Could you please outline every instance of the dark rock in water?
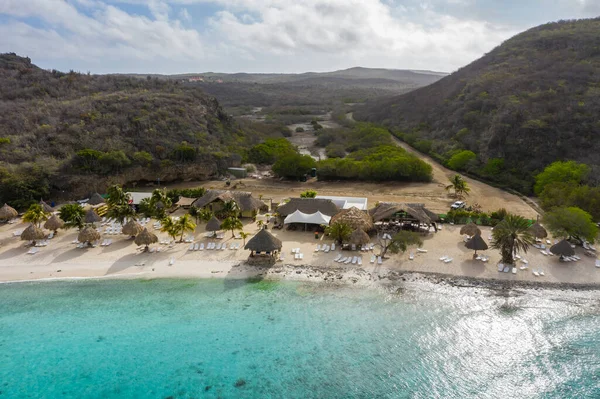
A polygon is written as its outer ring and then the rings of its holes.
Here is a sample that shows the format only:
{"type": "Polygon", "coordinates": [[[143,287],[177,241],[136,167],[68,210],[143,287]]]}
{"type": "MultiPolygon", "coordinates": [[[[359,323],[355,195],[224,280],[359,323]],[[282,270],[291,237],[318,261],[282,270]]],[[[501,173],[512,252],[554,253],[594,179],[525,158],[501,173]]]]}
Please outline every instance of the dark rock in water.
{"type": "Polygon", "coordinates": [[[206,386],[205,386],[204,390],[205,392],[210,390],[212,387],[213,386],[208,385],[206,386]]]}
{"type": "Polygon", "coordinates": [[[238,388],[242,387],[246,385],[246,381],[243,379],[239,379],[235,382],[234,386],[237,388],[238,388]]]}

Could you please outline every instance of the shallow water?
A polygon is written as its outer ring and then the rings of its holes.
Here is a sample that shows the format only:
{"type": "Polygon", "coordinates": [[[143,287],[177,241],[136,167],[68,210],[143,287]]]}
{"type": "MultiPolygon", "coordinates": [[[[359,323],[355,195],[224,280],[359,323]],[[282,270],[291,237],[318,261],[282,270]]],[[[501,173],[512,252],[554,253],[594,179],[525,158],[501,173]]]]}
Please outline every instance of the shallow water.
{"type": "Polygon", "coordinates": [[[248,282],[232,280],[164,280],[84,281],[0,284],[0,398],[409,398],[600,398],[600,302],[598,292],[565,292],[548,290],[511,292],[509,297],[487,290],[418,283],[396,288],[357,289],[291,282],[248,282]]]}

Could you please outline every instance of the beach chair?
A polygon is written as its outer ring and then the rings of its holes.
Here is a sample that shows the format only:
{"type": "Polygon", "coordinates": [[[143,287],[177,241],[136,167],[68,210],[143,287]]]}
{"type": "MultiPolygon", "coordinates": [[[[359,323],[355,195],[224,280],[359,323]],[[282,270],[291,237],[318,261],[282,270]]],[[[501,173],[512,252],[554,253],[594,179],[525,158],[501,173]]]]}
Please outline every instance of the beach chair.
{"type": "Polygon", "coordinates": [[[354,264],[356,264],[358,259],[357,256],[354,256],[352,259],[351,263],[354,264]]]}
{"type": "Polygon", "coordinates": [[[504,273],[508,273],[510,270],[509,266],[505,265],[504,269],[503,270],[504,273]]]}
{"type": "Polygon", "coordinates": [[[439,258],[440,261],[444,261],[449,257],[447,256],[443,256],[439,258]]]}
{"type": "Polygon", "coordinates": [[[297,260],[299,259],[299,253],[294,253],[294,259],[297,260]]]}
{"type": "Polygon", "coordinates": [[[540,250],[541,253],[545,256],[549,256],[549,253],[545,250],[540,250]]]}
{"type": "Polygon", "coordinates": [[[532,273],[535,277],[539,277],[539,273],[538,273],[537,269],[533,269],[532,272],[532,273]]]}
{"type": "Polygon", "coordinates": [[[453,261],[453,258],[448,258],[444,260],[444,263],[449,263],[453,261]]]}
{"type": "Polygon", "coordinates": [[[354,244],[351,245],[351,250],[354,251],[356,251],[356,245],[354,244]]]}
{"type": "Polygon", "coordinates": [[[173,265],[175,261],[174,257],[171,257],[169,261],[169,265],[171,266],[173,265]]]}
{"type": "Polygon", "coordinates": [[[346,264],[350,264],[352,260],[352,257],[349,257],[342,263],[346,264]]]}
{"type": "Polygon", "coordinates": [[[546,239],[546,244],[548,245],[552,245],[552,242],[550,240],[546,239]]]}
{"type": "Polygon", "coordinates": [[[194,251],[198,251],[199,249],[199,243],[194,243],[196,244],[191,244],[192,250],[194,251]]]}
{"type": "Polygon", "coordinates": [[[204,243],[200,243],[200,246],[199,244],[198,250],[202,251],[206,248],[205,247],[204,243]]]}
{"type": "Polygon", "coordinates": [[[162,248],[161,247],[157,247],[156,252],[158,253],[162,252],[162,248]]]}
{"type": "Polygon", "coordinates": [[[318,243],[315,249],[315,252],[319,252],[321,248],[321,247],[318,243]]]}
{"type": "Polygon", "coordinates": [[[360,267],[362,264],[362,257],[358,257],[358,258],[357,262],[360,267]]]}
{"type": "Polygon", "coordinates": [[[188,250],[190,251],[194,251],[195,244],[193,243],[191,243],[188,250]]]}
{"type": "Polygon", "coordinates": [[[282,251],[279,255],[278,260],[280,261],[284,261],[285,257],[285,256],[283,252],[282,251]]]}
{"type": "Polygon", "coordinates": [[[336,262],[340,259],[341,259],[342,255],[338,253],[338,254],[334,259],[335,263],[336,262]]]}
{"type": "Polygon", "coordinates": [[[28,249],[30,250],[26,253],[32,255],[37,253],[38,251],[39,253],[39,249],[34,247],[35,248],[28,249]]]}
{"type": "Polygon", "coordinates": [[[157,250],[154,248],[150,248],[149,251],[149,253],[153,253],[157,250]]]}
{"type": "Polygon", "coordinates": [[[517,274],[517,269],[518,268],[514,267],[512,269],[512,274],[517,274]]]}
{"type": "Polygon", "coordinates": [[[299,253],[299,259],[302,260],[303,260],[304,254],[303,253],[299,253]]]}
{"type": "Polygon", "coordinates": [[[409,260],[414,260],[414,254],[411,252],[409,255],[409,260]]]}
{"type": "Polygon", "coordinates": [[[324,251],[325,253],[329,253],[330,251],[330,246],[328,245],[326,245],[324,251]]]}
{"type": "Polygon", "coordinates": [[[223,243],[221,249],[222,250],[226,250],[227,248],[227,244],[225,243],[223,243]]]}
{"type": "Polygon", "coordinates": [[[370,263],[372,264],[375,263],[376,259],[376,257],[373,253],[373,255],[371,255],[370,263]]]}
{"type": "Polygon", "coordinates": [[[417,248],[417,252],[420,253],[426,253],[429,251],[421,248],[417,248]]]}
{"type": "Polygon", "coordinates": [[[18,231],[13,232],[13,236],[15,236],[16,237],[21,235],[22,234],[22,230],[18,230],[18,231]]]}
{"type": "Polygon", "coordinates": [[[382,257],[380,256],[378,256],[377,260],[377,264],[380,265],[382,264],[382,257]]]}
{"type": "Polygon", "coordinates": [[[334,242],[331,246],[331,250],[334,251],[336,247],[335,248],[335,244],[334,242]]]}
{"type": "Polygon", "coordinates": [[[219,250],[220,250],[222,245],[223,244],[220,243],[216,244],[216,248],[214,249],[219,250]]]}
{"type": "Polygon", "coordinates": [[[504,264],[503,263],[499,263],[498,266],[498,272],[502,272],[504,268],[504,264]]]}
{"type": "Polygon", "coordinates": [[[84,244],[83,243],[79,243],[77,246],[78,249],[82,249],[84,246],[84,244]]]}
{"type": "Polygon", "coordinates": [[[538,269],[538,272],[540,276],[545,276],[545,274],[543,270],[542,269],[538,269]]]}
{"type": "Polygon", "coordinates": [[[597,259],[595,262],[595,267],[600,268],[600,259],[597,259]]]}
{"type": "Polygon", "coordinates": [[[346,261],[347,259],[347,257],[342,257],[336,262],[341,263],[342,263],[346,261]]]}

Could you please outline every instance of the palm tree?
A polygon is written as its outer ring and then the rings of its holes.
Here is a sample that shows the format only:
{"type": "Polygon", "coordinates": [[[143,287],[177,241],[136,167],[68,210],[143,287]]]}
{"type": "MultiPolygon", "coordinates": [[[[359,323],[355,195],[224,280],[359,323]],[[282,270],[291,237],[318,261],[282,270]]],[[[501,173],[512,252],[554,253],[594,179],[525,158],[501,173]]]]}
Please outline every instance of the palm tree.
{"type": "Polygon", "coordinates": [[[157,216],[161,219],[165,218],[166,214],[165,210],[172,206],[172,199],[168,196],[168,192],[166,188],[162,189],[155,189],[152,193],[150,201],[153,210],[155,210],[157,216]]]}
{"type": "Polygon", "coordinates": [[[231,216],[229,217],[228,217],[224,220],[223,221],[221,226],[223,230],[231,230],[232,234],[232,237],[235,237],[234,230],[241,230],[243,229],[243,225],[241,221],[236,217],[235,216],[231,216]]]}
{"type": "Polygon", "coordinates": [[[135,221],[137,215],[135,210],[130,204],[126,203],[125,204],[111,205],[110,204],[106,216],[115,220],[122,224],[128,219],[134,219],[135,221]]]}
{"type": "Polygon", "coordinates": [[[209,209],[207,208],[203,208],[198,211],[198,216],[200,220],[204,222],[208,222],[213,216],[213,212],[209,209]]]}
{"type": "Polygon", "coordinates": [[[107,189],[108,197],[106,201],[110,208],[111,206],[128,205],[131,200],[131,195],[123,191],[122,187],[118,185],[113,185],[107,189]]]}
{"type": "Polygon", "coordinates": [[[263,225],[264,225],[264,221],[262,220],[258,220],[256,223],[258,228],[261,229],[262,229],[263,225]]]}
{"type": "Polygon", "coordinates": [[[38,227],[40,227],[42,221],[48,220],[49,213],[44,211],[43,207],[39,204],[35,203],[37,204],[32,204],[23,216],[23,221],[28,222],[34,224],[38,227]]]}
{"type": "Polygon", "coordinates": [[[513,255],[518,252],[527,252],[530,245],[534,245],[534,238],[529,231],[529,221],[521,216],[509,214],[502,221],[495,226],[492,235],[493,238],[491,244],[492,248],[499,249],[501,253],[503,263],[508,264],[514,264],[513,255]]]}
{"type": "Polygon", "coordinates": [[[167,233],[173,240],[174,241],[176,240],[176,236],[179,235],[180,231],[180,227],[173,219],[169,217],[165,217],[165,218],[161,220],[161,226],[160,231],[163,232],[167,233]]]}
{"type": "Polygon", "coordinates": [[[457,174],[448,180],[452,183],[444,188],[447,190],[454,189],[455,194],[459,199],[466,195],[470,192],[470,188],[467,183],[460,175],[457,174]]]}
{"type": "Polygon", "coordinates": [[[241,230],[240,235],[243,240],[243,245],[245,248],[246,237],[247,239],[250,235],[251,234],[243,231],[242,232],[241,230]]]}
{"type": "Polygon", "coordinates": [[[61,207],[59,211],[60,220],[61,218],[65,223],[63,228],[67,229],[69,228],[76,227],[80,229],[84,226],[85,212],[84,208],[80,205],[76,203],[72,204],[66,204],[61,207]]]}
{"type": "Polygon", "coordinates": [[[221,209],[221,213],[227,218],[233,216],[237,216],[238,212],[239,212],[239,208],[236,202],[232,200],[224,202],[223,208],[221,209]]]}
{"type": "Polygon", "coordinates": [[[417,233],[405,230],[401,230],[393,236],[392,236],[390,241],[384,240],[380,244],[382,248],[381,256],[384,258],[388,250],[394,254],[401,252],[405,252],[410,245],[422,245],[423,243],[422,239],[417,233]]]}
{"type": "Polygon", "coordinates": [[[186,214],[181,217],[175,222],[178,227],[181,231],[180,243],[181,242],[183,242],[183,235],[187,232],[192,232],[196,229],[196,224],[191,220],[191,216],[188,214],[186,214]]]}
{"type": "Polygon", "coordinates": [[[350,225],[344,222],[336,222],[329,226],[325,228],[325,233],[335,240],[340,244],[349,239],[353,231],[350,225]]]}

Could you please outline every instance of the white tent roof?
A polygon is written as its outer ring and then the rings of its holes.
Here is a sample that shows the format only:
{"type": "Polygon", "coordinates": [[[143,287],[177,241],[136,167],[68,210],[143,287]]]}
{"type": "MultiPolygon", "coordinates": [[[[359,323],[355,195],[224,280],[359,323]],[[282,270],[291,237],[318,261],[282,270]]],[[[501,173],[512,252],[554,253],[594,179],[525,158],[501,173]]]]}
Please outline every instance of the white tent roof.
{"type": "Polygon", "coordinates": [[[299,223],[320,224],[318,225],[325,224],[329,224],[331,217],[321,213],[320,210],[312,214],[306,214],[298,210],[288,215],[284,220],[284,224],[295,223],[299,223]]]}

